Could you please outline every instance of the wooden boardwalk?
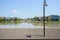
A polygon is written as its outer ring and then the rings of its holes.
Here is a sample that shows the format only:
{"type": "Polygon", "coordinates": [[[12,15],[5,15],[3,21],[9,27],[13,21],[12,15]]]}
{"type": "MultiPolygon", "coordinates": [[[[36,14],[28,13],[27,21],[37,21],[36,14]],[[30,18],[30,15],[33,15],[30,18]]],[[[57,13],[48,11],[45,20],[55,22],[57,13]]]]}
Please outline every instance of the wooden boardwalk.
{"type": "Polygon", "coordinates": [[[43,37],[41,35],[43,35],[43,31],[42,28],[0,28],[0,39],[60,39],[60,28],[46,28],[46,36],[45,37],[43,37]],[[32,35],[32,37],[26,37],[27,35],[32,35]],[[40,35],[40,36],[39,36],[40,35]]]}

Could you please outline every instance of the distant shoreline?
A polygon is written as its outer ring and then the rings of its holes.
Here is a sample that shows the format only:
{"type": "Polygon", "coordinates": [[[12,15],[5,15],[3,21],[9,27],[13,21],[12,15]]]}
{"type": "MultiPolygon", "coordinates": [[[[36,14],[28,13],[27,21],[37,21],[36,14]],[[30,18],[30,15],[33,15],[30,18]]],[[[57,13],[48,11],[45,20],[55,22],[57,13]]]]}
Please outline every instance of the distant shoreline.
{"type": "MultiPolygon", "coordinates": [[[[48,28],[60,28],[60,27],[45,27],[48,28]]],[[[29,29],[27,26],[26,28],[22,28],[24,29],[28,28],[29,29]]],[[[37,28],[36,29],[39,27],[36,28],[35,26],[33,29],[37,28]]],[[[5,28],[0,28],[0,29],[4,29],[5,28]]],[[[11,26],[11,28],[12,28],[12,27],[11,26]]],[[[14,27],[13,26],[13,28],[14,28],[14,27]]],[[[10,29],[10,28],[9,27],[9,29],[10,29]]],[[[21,29],[21,28],[20,27],[20,29],[21,29]]],[[[41,28],[39,28],[39,29],[40,29],[41,28]]],[[[43,28],[42,27],[42,29],[43,29],[43,28]]]]}

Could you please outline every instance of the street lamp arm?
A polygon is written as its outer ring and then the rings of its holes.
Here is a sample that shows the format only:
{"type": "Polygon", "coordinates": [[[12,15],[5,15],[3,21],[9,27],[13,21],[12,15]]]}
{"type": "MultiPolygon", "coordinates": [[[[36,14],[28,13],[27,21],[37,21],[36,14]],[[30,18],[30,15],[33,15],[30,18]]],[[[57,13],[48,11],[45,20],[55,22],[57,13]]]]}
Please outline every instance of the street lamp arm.
{"type": "Polygon", "coordinates": [[[44,6],[48,6],[47,2],[48,1],[44,0],[43,5],[44,6]]]}

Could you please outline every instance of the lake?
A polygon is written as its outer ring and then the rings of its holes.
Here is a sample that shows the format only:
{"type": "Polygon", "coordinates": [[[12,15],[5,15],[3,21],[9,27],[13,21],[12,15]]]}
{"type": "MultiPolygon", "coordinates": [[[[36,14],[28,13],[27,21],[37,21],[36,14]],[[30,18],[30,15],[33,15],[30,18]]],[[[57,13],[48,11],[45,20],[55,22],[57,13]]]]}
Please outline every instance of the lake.
{"type": "MultiPolygon", "coordinates": [[[[1,22],[0,24],[0,28],[43,28],[43,22],[9,22],[11,23],[5,22],[1,22]]],[[[45,23],[46,26],[44,27],[49,28],[60,28],[60,22],[49,22],[45,23]]]]}

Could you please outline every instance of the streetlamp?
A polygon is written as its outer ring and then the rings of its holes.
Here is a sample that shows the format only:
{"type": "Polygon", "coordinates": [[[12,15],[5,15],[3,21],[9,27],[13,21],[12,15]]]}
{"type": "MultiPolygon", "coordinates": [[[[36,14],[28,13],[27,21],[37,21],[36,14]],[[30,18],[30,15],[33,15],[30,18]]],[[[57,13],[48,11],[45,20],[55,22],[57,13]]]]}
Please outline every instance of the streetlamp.
{"type": "Polygon", "coordinates": [[[45,38],[45,7],[48,6],[46,2],[46,0],[44,0],[43,3],[43,28],[44,26],[43,31],[44,35],[43,35],[45,38]]]}
{"type": "MultiPolygon", "coordinates": [[[[45,37],[45,7],[48,6],[46,2],[46,0],[44,0],[43,3],[43,37],[45,37]]],[[[34,35],[28,34],[26,37],[38,36],[42,36],[40,35],[34,35]]]]}

